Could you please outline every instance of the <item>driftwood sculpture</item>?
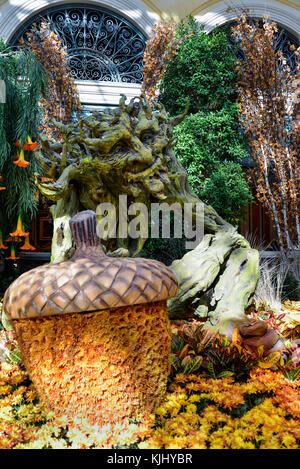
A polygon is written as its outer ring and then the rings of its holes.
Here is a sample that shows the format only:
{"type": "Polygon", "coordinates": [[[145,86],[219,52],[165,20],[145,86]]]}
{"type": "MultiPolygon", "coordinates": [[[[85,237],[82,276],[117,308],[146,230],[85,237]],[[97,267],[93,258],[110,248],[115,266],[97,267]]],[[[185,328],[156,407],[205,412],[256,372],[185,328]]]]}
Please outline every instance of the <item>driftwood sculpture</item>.
{"type": "MultiPolygon", "coordinates": [[[[134,99],[127,106],[123,95],[117,108],[98,112],[68,125],[54,123],[64,137],[62,143],[53,143],[42,135],[40,149],[36,155],[49,177],[47,181],[40,175],[36,175],[36,182],[42,194],[55,203],[51,208],[54,221],[54,234],[52,248],[52,262],[65,261],[72,253],[72,241],[68,221],[76,213],[84,209],[96,210],[99,203],[108,202],[119,208],[119,195],[127,195],[128,203],[141,202],[149,207],[152,202],[190,204],[194,222],[197,216],[194,205],[199,201],[189,187],[186,172],[176,158],[173,151],[174,141],[172,135],[174,127],[184,118],[185,114],[170,119],[162,105],[158,104],[152,109],[144,96],[134,99]]],[[[197,314],[207,318],[206,326],[230,336],[235,328],[248,321],[244,311],[255,289],[259,273],[259,255],[238,232],[235,228],[221,218],[212,207],[204,205],[204,220],[205,236],[198,246],[179,260],[175,261],[171,267],[179,282],[179,295],[169,302],[169,318],[182,318],[197,314]]],[[[102,240],[108,253],[113,256],[137,256],[145,242],[145,238],[118,238],[102,240]]]]}

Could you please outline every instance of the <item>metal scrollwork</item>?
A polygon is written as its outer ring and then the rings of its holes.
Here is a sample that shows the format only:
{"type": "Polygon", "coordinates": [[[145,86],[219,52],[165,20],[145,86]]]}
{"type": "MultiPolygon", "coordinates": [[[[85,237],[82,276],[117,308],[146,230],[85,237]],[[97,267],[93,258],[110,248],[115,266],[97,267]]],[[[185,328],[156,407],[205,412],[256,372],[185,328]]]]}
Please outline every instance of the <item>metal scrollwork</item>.
{"type": "MultiPolygon", "coordinates": [[[[296,56],[295,52],[300,45],[299,39],[292,34],[281,26],[277,25],[277,31],[273,39],[273,44],[275,52],[281,51],[286,60],[286,61],[292,72],[294,72],[296,68],[296,56]],[[295,48],[291,48],[291,46],[295,46],[295,48]]],[[[220,25],[220,29],[228,29],[236,25],[236,21],[230,21],[221,26],[220,25]]],[[[238,48],[235,52],[239,60],[244,60],[244,56],[243,52],[238,48]]],[[[235,38],[231,37],[230,42],[235,46],[239,43],[235,38]]],[[[261,19],[257,18],[253,18],[252,21],[258,21],[259,26],[262,26],[263,23],[261,19]]]]}
{"type": "Polygon", "coordinates": [[[145,46],[145,37],[128,21],[114,13],[106,11],[96,6],[78,5],[66,5],[55,8],[45,10],[25,24],[14,37],[11,42],[15,44],[31,27],[33,23],[49,22],[53,31],[60,37],[67,48],[71,70],[74,77],[79,80],[91,80],[112,82],[141,83],[143,78],[143,64],[142,59],[145,46]]]}

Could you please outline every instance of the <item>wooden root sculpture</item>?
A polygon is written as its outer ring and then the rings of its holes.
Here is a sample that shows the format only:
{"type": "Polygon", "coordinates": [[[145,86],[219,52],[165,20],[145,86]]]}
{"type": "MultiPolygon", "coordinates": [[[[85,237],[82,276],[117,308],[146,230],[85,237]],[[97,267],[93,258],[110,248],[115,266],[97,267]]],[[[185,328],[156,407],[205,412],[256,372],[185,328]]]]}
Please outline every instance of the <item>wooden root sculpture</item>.
{"type": "Polygon", "coordinates": [[[93,211],[84,211],[73,217],[70,222],[72,234],[76,244],[76,254],[66,262],[38,267],[20,276],[7,290],[4,300],[5,313],[12,321],[20,347],[24,363],[41,398],[59,416],[67,417],[72,420],[86,421],[90,424],[111,423],[132,418],[141,419],[146,413],[154,411],[161,402],[165,392],[170,369],[169,358],[171,342],[166,300],[177,294],[177,282],[173,273],[162,263],[153,260],[106,257],[96,235],[96,217],[93,211]]]}
{"type": "MultiPolygon", "coordinates": [[[[66,125],[55,123],[63,138],[62,143],[53,143],[42,135],[40,149],[36,156],[50,179],[46,182],[37,173],[36,182],[41,192],[56,204],[52,206],[54,225],[54,234],[52,248],[52,262],[60,262],[72,255],[72,242],[69,227],[69,219],[82,208],[96,210],[99,204],[108,202],[116,207],[116,231],[118,231],[119,195],[126,195],[128,204],[140,202],[149,208],[152,202],[180,203],[181,208],[185,203],[195,222],[197,217],[196,204],[200,202],[188,185],[187,174],[176,158],[173,151],[174,141],[172,135],[174,127],[185,117],[185,113],[171,120],[162,105],[158,103],[152,108],[143,95],[126,105],[124,96],[120,99],[119,108],[94,113],[90,116],[82,118],[79,122],[66,125]]],[[[204,205],[204,220],[205,236],[198,246],[171,266],[179,282],[179,295],[169,303],[169,318],[184,318],[195,314],[207,318],[206,326],[230,337],[236,327],[240,328],[248,320],[244,312],[255,290],[259,274],[259,255],[239,233],[235,228],[221,218],[211,206],[204,205]]],[[[140,251],[146,239],[141,236],[137,239],[121,236],[113,238],[108,237],[102,241],[111,256],[136,256],[140,251]]]]}

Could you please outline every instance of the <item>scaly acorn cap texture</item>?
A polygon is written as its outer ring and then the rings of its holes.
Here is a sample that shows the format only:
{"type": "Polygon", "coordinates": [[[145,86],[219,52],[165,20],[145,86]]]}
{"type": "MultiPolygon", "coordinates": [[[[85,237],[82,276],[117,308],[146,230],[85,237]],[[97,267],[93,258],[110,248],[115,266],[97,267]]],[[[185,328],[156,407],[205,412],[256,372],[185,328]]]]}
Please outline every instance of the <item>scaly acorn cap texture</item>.
{"type": "Polygon", "coordinates": [[[90,210],[78,213],[70,221],[70,227],[76,246],[76,253],[70,260],[56,264],[47,264],[33,269],[23,274],[12,283],[5,294],[3,302],[6,315],[11,319],[39,317],[69,313],[78,313],[160,301],[176,296],[178,292],[178,285],[175,275],[162,262],[141,258],[115,258],[106,256],[99,241],[96,231],[96,213],[90,210]]]}

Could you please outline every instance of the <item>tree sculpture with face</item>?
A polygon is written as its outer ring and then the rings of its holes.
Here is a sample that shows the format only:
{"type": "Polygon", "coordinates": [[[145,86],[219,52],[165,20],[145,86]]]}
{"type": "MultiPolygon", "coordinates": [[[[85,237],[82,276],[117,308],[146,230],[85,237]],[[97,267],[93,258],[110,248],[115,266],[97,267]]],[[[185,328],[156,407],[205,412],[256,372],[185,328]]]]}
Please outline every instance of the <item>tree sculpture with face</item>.
{"type": "MultiPolygon", "coordinates": [[[[69,228],[69,220],[76,213],[84,209],[96,210],[100,203],[111,203],[116,209],[116,222],[118,232],[119,195],[127,195],[127,205],[138,202],[143,203],[149,209],[152,202],[189,204],[190,216],[197,222],[196,203],[200,202],[189,187],[186,172],[176,158],[173,151],[174,141],[172,135],[174,127],[185,117],[185,113],[171,120],[160,103],[150,106],[144,95],[125,105],[126,97],[122,96],[117,108],[94,113],[68,125],[54,122],[63,137],[62,143],[51,142],[46,136],[41,136],[41,144],[37,157],[48,176],[46,180],[36,173],[36,182],[42,194],[55,203],[51,208],[54,221],[54,233],[52,247],[52,262],[64,262],[72,253],[72,241],[69,228]]],[[[247,321],[244,311],[255,289],[258,278],[259,266],[258,254],[236,230],[219,216],[212,207],[204,205],[204,220],[205,236],[196,248],[188,253],[180,260],[174,262],[171,267],[177,276],[180,287],[179,295],[169,303],[169,314],[172,318],[189,316],[194,314],[207,317],[207,327],[231,335],[234,329],[247,321]]],[[[146,239],[125,237],[101,239],[110,256],[136,256],[140,251],[146,239]]],[[[131,217],[126,214],[128,224],[131,217]]]]}

